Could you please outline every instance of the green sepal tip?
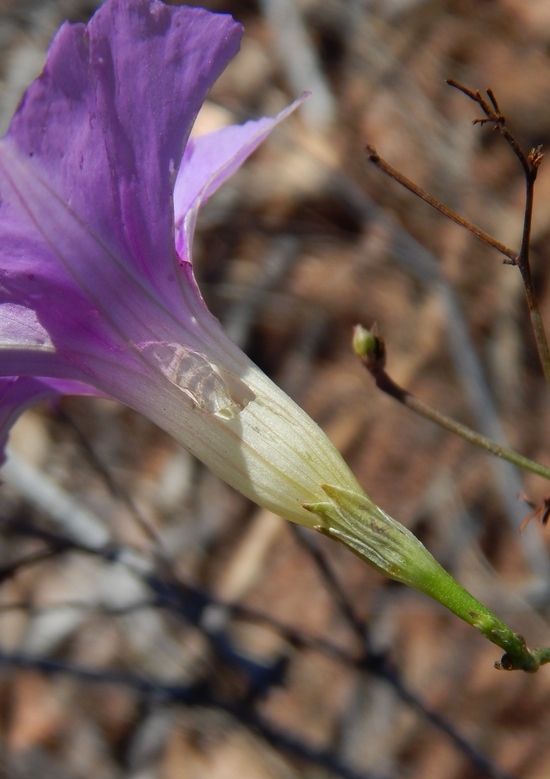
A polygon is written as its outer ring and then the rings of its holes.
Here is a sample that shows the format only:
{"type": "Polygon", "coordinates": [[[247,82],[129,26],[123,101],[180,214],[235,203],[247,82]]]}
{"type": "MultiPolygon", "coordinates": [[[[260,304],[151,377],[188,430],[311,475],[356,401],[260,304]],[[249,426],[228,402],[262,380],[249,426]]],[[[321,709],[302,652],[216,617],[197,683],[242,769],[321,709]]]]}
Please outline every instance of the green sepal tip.
{"type": "Polygon", "coordinates": [[[457,616],[473,626],[489,640],[504,650],[506,655],[494,667],[505,670],[521,670],[534,673],[542,664],[550,662],[550,648],[529,649],[523,637],[512,630],[457,582],[436,560],[416,536],[373,503],[366,495],[330,485],[320,485],[327,498],[326,502],[302,505],[306,509],[319,518],[319,523],[313,527],[318,531],[342,543],[363,560],[380,572],[393,579],[421,591],[439,602],[457,616]]]}

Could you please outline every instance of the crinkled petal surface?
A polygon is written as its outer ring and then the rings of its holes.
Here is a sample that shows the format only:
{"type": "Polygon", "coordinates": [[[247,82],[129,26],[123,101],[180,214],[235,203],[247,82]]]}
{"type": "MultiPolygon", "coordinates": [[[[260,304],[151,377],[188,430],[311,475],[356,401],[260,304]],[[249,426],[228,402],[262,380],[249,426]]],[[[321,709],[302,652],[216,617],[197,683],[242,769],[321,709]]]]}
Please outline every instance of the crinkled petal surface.
{"type": "MultiPolygon", "coordinates": [[[[179,264],[174,244],[172,193],[184,146],[205,94],[238,49],[242,29],[228,16],[194,8],[167,6],[157,0],[108,0],[86,26],[64,24],[53,41],[43,74],[28,90],[0,147],[0,303],[19,307],[22,332],[33,316],[55,348],[35,345],[46,373],[65,376],[67,359],[89,371],[94,355],[112,353],[118,361],[126,351],[126,335],[130,330],[136,339],[156,319],[160,338],[163,325],[160,311],[177,311],[183,318],[179,264]]],[[[3,343],[2,373],[36,373],[36,363],[30,363],[28,338],[18,351],[12,337],[10,345],[3,343]]]]}
{"type": "Polygon", "coordinates": [[[101,392],[133,407],[161,426],[229,483],[260,504],[294,521],[311,524],[313,516],[302,506],[325,500],[322,484],[335,484],[352,491],[360,488],[337,452],[316,425],[227,338],[216,319],[207,311],[192,274],[191,243],[198,207],[221,185],[292,107],[275,118],[226,129],[186,145],[190,129],[207,91],[238,48],[242,28],[229,17],[186,6],[167,6],[156,0],[107,0],[88,25],[63,26],[52,44],[42,76],[29,88],[0,147],[0,375],[6,377],[0,390],[0,437],[27,404],[59,392],[101,392]],[[177,175],[176,210],[172,199],[177,175]]]}

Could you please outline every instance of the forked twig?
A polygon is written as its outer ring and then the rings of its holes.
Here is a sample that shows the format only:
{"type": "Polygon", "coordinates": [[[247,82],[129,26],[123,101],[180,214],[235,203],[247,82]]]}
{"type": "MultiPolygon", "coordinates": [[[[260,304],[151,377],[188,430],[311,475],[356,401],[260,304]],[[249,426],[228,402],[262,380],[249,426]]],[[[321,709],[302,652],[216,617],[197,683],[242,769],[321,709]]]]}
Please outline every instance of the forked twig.
{"type": "Polygon", "coordinates": [[[495,95],[490,88],[486,90],[488,101],[478,90],[474,91],[449,78],[446,83],[462,92],[480,107],[485,116],[473,120],[474,124],[492,123],[497,131],[503,136],[520,162],[524,173],[526,190],[522,238],[519,252],[515,252],[423,190],[396,170],[381,158],[374,147],[367,146],[368,159],[385,173],[450,219],[468,230],[480,240],[496,249],[507,258],[504,262],[517,266],[521,274],[525,290],[527,303],[540,360],[547,384],[550,386],[550,351],[534,289],[530,264],[530,254],[529,250],[534,196],[534,186],[543,156],[541,145],[532,149],[528,155],[524,153],[512,132],[508,128],[505,117],[500,110],[495,95]]]}
{"type": "Polygon", "coordinates": [[[526,155],[522,150],[514,135],[507,126],[505,117],[500,111],[492,90],[486,90],[490,103],[485,100],[479,91],[473,91],[449,78],[446,83],[462,92],[479,106],[485,114],[484,118],[474,120],[474,124],[493,123],[496,130],[504,137],[521,164],[524,174],[526,192],[521,246],[514,263],[518,266],[523,280],[527,302],[540,360],[547,383],[550,385],[550,351],[533,285],[529,252],[534,196],[534,187],[540,165],[544,157],[541,146],[534,148],[526,155]]]}
{"type": "Polygon", "coordinates": [[[491,104],[483,97],[479,90],[474,91],[452,79],[446,79],[446,83],[450,86],[457,89],[479,105],[485,115],[483,118],[474,119],[472,123],[483,125],[487,123],[493,123],[496,130],[501,133],[508,143],[522,165],[525,175],[535,179],[537,170],[543,157],[541,153],[541,147],[532,151],[528,156],[523,152],[515,137],[506,125],[506,119],[500,110],[495,96],[493,92],[489,87],[486,91],[491,104]],[[534,151],[538,151],[538,158],[535,162],[530,158],[534,151]]]}

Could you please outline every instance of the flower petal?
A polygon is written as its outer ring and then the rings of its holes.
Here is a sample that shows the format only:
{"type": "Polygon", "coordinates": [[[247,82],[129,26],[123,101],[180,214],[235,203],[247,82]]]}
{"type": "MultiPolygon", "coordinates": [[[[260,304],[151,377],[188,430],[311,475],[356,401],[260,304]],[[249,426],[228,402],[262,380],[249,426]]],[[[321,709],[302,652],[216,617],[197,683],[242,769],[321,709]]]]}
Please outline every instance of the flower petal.
{"type": "Polygon", "coordinates": [[[28,307],[48,333],[57,350],[81,340],[84,352],[94,350],[96,341],[105,346],[122,346],[115,333],[127,316],[142,322],[152,314],[138,305],[144,295],[166,309],[181,309],[181,274],[174,248],[172,190],[183,148],[205,94],[237,50],[242,28],[228,16],[193,8],[167,6],[157,0],[109,0],[86,26],[65,24],[52,43],[43,75],[29,88],[0,147],[0,301],[28,307]],[[106,323],[103,313],[111,312],[106,323]]]}
{"type": "Polygon", "coordinates": [[[5,377],[0,379],[0,465],[5,461],[5,449],[11,428],[20,415],[29,407],[39,402],[62,394],[81,395],[91,395],[102,394],[79,382],[44,379],[42,380],[31,377],[5,377]]]}
{"type": "Polygon", "coordinates": [[[304,93],[301,97],[273,118],[265,118],[240,125],[230,126],[190,139],[186,147],[176,181],[174,192],[174,206],[176,233],[176,247],[182,260],[191,262],[191,244],[196,220],[199,208],[242,164],[245,160],[265,139],[277,124],[287,117],[307,98],[309,93],[304,93]]]}

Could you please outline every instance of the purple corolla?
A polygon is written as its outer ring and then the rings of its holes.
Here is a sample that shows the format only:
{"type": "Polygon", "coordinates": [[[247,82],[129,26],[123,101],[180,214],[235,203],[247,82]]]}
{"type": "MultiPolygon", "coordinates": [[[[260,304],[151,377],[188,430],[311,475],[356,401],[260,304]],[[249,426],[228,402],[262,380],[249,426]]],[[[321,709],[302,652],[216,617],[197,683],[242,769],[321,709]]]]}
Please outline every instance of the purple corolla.
{"type": "Polygon", "coordinates": [[[238,49],[242,29],[231,17],[195,8],[167,6],[157,0],[107,0],[87,26],[64,24],[53,41],[43,74],[29,87],[0,146],[0,373],[3,377],[0,410],[2,439],[18,414],[31,403],[56,393],[97,394],[114,398],[140,411],[160,425],[223,478],[252,499],[295,521],[312,525],[312,516],[302,505],[325,498],[320,485],[326,483],[358,491],[359,487],[343,461],[314,423],[254,366],[224,333],[203,302],[192,271],[192,240],[198,209],[294,106],[276,117],[227,128],[189,140],[190,131],[207,92],[238,49]]]}

